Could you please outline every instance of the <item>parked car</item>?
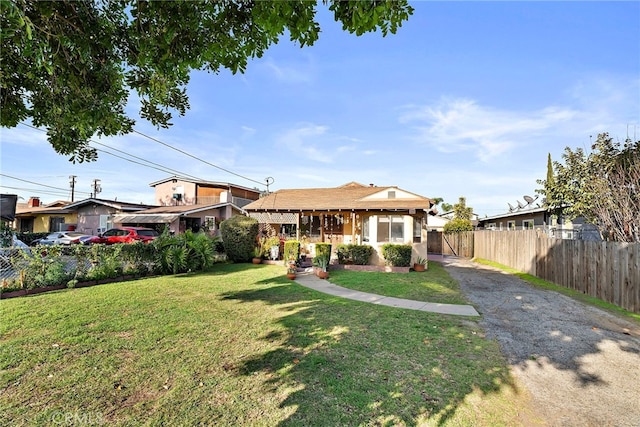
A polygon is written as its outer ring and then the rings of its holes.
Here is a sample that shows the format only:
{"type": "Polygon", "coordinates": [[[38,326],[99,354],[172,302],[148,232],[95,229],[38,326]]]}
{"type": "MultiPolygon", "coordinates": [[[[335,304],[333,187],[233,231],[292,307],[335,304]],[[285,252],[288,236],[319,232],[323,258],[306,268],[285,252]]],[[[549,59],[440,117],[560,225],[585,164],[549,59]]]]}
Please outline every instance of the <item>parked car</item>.
{"type": "Polygon", "coordinates": [[[155,239],[160,235],[159,232],[153,229],[141,227],[116,227],[108,230],[98,236],[93,236],[93,238],[89,239],[89,243],[115,244],[116,243],[132,243],[139,242],[148,243],[155,239]]]}
{"type": "Polygon", "coordinates": [[[13,234],[11,247],[7,248],[0,248],[0,276],[4,278],[14,273],[12,263],[12,258],[17,258],[21,257],[19,252],[23,252],[30,256],[32,255],[30,248],[13,234]]]}
{"type": "Polygon", "coordinates": [[[60,232],[51,233],[43,238],[34,240],[31,245],[52,245],[57,244],[68,245],[81,243],[81,238],[88,236],[84,233],[69,231],[64,231],[60,232]]]}

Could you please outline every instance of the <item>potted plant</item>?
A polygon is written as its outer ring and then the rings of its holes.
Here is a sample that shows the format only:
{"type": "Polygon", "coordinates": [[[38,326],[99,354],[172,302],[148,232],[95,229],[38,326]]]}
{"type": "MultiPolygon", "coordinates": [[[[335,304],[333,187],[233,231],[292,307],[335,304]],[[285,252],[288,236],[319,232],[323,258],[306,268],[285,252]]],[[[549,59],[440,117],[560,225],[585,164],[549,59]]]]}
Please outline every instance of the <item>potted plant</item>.
{"type": "Polygon", "coordinates": [[[252,263],[255,264],[260,264],[262,261],[262,255],[263,251],[261,247],[260,246],[256,246],[253,250],[253,254],[252,263]]]}
{"type": "Polygon", "coordinates": [[[415,262],[413,267],[414,271],[418,272],[422,272],[425,271],[428,261],[427,259],[420,257],[418,257],[415,262]]]}
{"type": "Polygon", "coordinates": [[[294,259],[290,259],[287,264],[287,278],[291,280],[295,279],[297,271],[297,267],[294,259]]]}
{"type": "Polygon", "coordinates": [[[318,277],[325,280],[328,276],[327,268],[329,264],[330,260],[329,255],[325,254],[322,254],[315,257],[313,261],[314,266],[317,267],[316,273],[318,277]]]}

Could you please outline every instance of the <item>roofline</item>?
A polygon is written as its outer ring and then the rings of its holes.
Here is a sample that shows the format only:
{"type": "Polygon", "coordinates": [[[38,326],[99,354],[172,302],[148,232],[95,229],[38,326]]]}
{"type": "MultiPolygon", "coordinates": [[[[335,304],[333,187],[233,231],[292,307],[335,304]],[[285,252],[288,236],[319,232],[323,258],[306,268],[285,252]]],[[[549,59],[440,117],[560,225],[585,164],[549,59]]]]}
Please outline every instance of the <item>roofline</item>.
{"type": "Polygon", "coordinates": [[[478,221],[484,221],[503,218],[515,216],[525,215],[529,213],[535,213],[546,212],[549,210],[545,207],[536,208],[525,210],[520,210],[506,213],[483,218],[478,218],[478,221]]]}
{"type": "Polygon", "coordinates": [[[262,192],[263,190],[252,188],[247,187],[240,185],[228,182],[197,180],[193,179],[174,175],[174,176],[153,182],[149,184],[150,187],[154,187],[165,182],[173,180],[178,180],[198,184],[220,185],[229,187],[230,186],[250,191],[258,192],[262,192]]]}
{"type": "Polygon", "coordinates": [[[99,199],[95,198],[87,198],[70,204],[61,209],[68,210],[71,208],[75,208],[86,204],[93,203],[99,204],[115,208],[124,210],[128,208],[131,209],[131,208],[140,207],[141,209],[157,207],[157,205],[150,205],[134,203],[126,202],[120,202],[112,200],[99,199]]]}

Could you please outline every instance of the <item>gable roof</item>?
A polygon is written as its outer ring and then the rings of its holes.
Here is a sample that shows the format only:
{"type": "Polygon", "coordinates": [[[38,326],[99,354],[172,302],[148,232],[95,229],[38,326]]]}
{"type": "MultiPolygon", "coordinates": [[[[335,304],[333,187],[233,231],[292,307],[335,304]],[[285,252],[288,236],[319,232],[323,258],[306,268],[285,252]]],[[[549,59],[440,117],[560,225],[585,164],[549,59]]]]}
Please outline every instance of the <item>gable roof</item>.
{"type": "Polygon", "coordinates": [[[65,210],[69,210],[76,209],[83,206],[90,204],[95,204],[102,205],[114,208],[123,211],[137,211],[147,209],[151,207],[155,207],[154,205],[138,204],[136,203],[122,202],[115,200],[110,200],[93,198],[89,198],[76,202],[72,203],[64,207],[65,210]]]}
{"type": "Polygon", "coordinates": [[[316,210],[320,211],[335,210],[388,210],[429,209],[432,204],[431,199],[402,190],[395,186],[382,187],[366,186],[353,182],[334,188],[282,189],[261,198],[243,207],[247,211],[311,211],[316,210]],[[399,193],[397,198],[387,198],[381,196],[386,196],[389,191],[395,191],[399,193]]]}

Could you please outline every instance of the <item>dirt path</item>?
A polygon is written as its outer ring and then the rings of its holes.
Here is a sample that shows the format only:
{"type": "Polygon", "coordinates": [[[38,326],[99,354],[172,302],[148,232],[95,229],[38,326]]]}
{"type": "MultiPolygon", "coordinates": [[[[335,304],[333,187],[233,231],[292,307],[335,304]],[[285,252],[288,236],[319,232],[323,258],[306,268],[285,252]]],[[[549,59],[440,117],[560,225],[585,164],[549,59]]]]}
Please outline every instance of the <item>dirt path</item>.
{"type": "Polygon", "coordinates": [[[513,374],[531,395],[535,411],[543,416],[548,426],[593,426],[640,427],[640,324],[627,321],[602,310],[583,304],[556,292],[536,289],[514,276],[467,260],[450,258],[443,261],[443,265],[460,284],[462,290],[482,316],[481,324],[486,330],[488,337],[498,341],[512,368],[513,374]]]}

